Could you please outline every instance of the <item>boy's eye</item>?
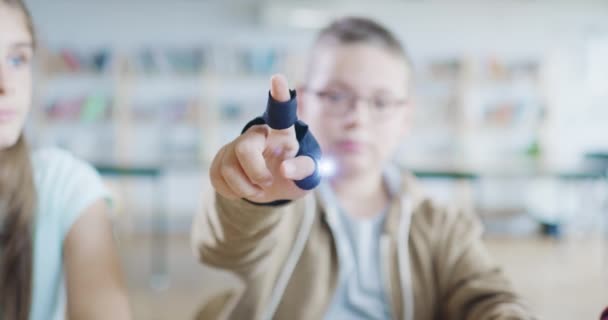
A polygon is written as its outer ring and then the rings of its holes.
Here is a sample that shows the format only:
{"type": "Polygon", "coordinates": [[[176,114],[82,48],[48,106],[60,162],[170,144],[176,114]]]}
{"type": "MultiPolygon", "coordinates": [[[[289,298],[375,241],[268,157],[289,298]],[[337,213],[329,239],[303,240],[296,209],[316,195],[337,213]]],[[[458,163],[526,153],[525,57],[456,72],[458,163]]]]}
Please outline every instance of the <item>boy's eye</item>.
{"type": "Polygon", "coordinates": [[[326,99],[330,102],[335,103],[340,103],[344,101],[348,100],[348,95],[338,92],[326,92],[325,95],[326,99]]]}
{"type": "Polygon", "coordinates": [[[393,100],[385,97],[376,97],[372,99],[373,106],[377,109],[384,109],[390,106],[393,100]]]}

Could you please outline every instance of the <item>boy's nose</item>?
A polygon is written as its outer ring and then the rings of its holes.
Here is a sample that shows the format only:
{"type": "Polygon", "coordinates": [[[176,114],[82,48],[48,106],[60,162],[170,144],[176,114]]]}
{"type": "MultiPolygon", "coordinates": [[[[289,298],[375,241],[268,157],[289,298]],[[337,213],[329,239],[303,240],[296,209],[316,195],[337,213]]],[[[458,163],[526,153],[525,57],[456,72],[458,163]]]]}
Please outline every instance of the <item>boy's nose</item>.
{"type": "Polygon", "coordinates": [[[346,120],[349,127],[353,127],[358,126],[367,125],[370,120],[371,122],[368,102],[364,99],[358,99],[353,102],[350,112],[347,113],[345,121],[346,120]]]}

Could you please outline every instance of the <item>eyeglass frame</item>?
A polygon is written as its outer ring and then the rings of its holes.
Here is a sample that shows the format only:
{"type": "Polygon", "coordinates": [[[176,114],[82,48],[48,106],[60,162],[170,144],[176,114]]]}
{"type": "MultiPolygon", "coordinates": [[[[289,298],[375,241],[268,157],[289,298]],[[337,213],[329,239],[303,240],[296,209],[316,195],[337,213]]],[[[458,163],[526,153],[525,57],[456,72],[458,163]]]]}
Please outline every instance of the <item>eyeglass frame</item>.
{"type": "Polygon", "coordinates": [[[328,97],[333,93],[341,94],[346,96],[344,105],[339,107],[344,107],[344,111],[340,112],[327,112],[333,116],[344,116],[350,111],[354,109],[359,101],[364,101],[369,109],[370,110],[370,114],[380,119],[388,118],[391,113],[389,112],[396,108],[405,106],[410,102],[410,98],[390,98],[384,103],[378,103],[380,97],[363,97],[348,90],[316,90],[306,87],[299,89],[305,93],[312,94],[323,100],[326,107],[330,108],[335,106],[339,103],[327,101],[328,97]],[[385,108],[388,111],[378,111],[385,108]]]}

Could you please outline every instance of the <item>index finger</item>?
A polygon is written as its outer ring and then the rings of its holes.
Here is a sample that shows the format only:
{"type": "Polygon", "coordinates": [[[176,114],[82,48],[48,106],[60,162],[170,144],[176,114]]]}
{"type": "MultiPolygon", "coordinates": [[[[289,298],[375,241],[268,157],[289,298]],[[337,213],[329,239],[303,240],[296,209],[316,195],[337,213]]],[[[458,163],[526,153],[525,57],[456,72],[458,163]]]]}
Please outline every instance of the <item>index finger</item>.
{"type": "Polygon", "coordinates": [[[252,183],[265,186],[269,186],[272,182],[273,178],[271,173],[266,164],[266,161],[263,154],[266,144],[266,139],[268,132],[266,126],[254,126],[244,134],[243,134],[235,146],[235,154],[243,170],[252,183]]]}
{"type": "Polygon", "coordinates": [[[289,91],[288,81],[287,81],[286,77],[281,74],[276,74],[271,77],[271,87],[270,91],[272,98],[279,102],[286,102],[291,99],[291,95],[289,91]]]}
{"type": "Polygon", "coordinates": [[[264,114],[264,119],[267,125],[272,129],[271,134],[275,134],[277,133],[284,134],[287,132],[291,132],[294,124],[297,120],[297,106],[295,98],[295,91],[290,91],[287,80],[282,74],[277,74],[271,77],[271,87],[266,111],[264,114]]]}

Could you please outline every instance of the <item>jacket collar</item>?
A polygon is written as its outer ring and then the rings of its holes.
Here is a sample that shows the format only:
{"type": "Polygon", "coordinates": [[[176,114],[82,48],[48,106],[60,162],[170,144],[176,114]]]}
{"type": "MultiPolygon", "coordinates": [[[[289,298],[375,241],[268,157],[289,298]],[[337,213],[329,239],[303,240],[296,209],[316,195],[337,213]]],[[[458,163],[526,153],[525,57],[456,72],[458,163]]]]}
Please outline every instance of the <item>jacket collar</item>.
{"type": "MultiPolygon", "coordinates": [[[[383,179],[391,198],[391,202],[388,210],[386,219],[385,232],[395,236],[398,232],[398,228],[403,208],[401,208],[402,204],[402,197],[406,196],[411,198],[412,207],[415,213],[417,207],[426,199],[425,194],[416,179],[412,174],[405,170],[400,169],[397,165],[391,164],[385,168],[383,175],[383,179]]],[[[336,197],[328,182],[324,180],[319,186],[316,191],[317,204],[321,210],[322,216],[334,233],[338,223],[337,213],[339,215],[336,197]]]]}

